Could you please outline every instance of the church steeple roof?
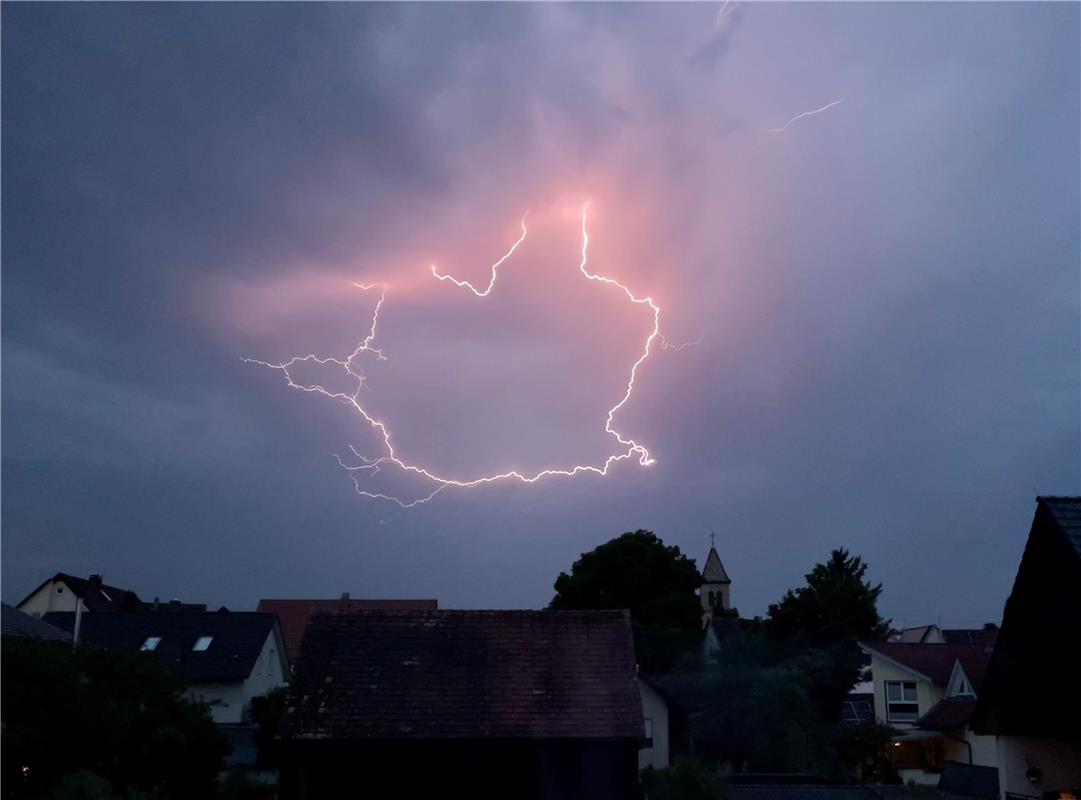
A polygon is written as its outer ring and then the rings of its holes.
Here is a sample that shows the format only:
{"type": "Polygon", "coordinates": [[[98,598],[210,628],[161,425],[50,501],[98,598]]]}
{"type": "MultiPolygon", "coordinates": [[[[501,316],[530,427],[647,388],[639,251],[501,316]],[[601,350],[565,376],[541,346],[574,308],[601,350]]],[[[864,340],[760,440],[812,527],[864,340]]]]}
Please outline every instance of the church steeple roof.
{"type": "Polygon", "coordinates": [[[704,583],[732,583],[726,572],[724,567],[715,548],[711,547],[702,572],[702,579],[704,583]]]}

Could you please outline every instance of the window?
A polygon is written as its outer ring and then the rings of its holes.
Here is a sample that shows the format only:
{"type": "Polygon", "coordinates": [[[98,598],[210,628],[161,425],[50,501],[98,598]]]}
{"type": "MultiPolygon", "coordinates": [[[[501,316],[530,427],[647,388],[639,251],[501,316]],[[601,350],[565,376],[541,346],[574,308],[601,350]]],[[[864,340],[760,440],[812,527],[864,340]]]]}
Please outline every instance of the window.
{"type": "Polygon", "coordinates": [[[155,651],[162,640],[162,637],[158,636],[148,636],[140,648],[141,651],[155,651]]]}
{"type": "Polygon", "coordinates": [[[213,636],[200,636],[196,641],[192,649],[193,651],[200,652],[207,651],[213,640],[213,636]]]}
{"type": "Polygon", "coordinates": [[[645,725],[645,729],[646,747],[653,747],[653,720],[648,718],[644,719],[645,725]]]}
{"type": "Polygon", "coordinates": [[[918,717],[917,689],[916,682],[902,681],[886,681],[885,685],[887,722],[915,722],[918,717]]]}
{"type": "Polygon", "coordinates": [[[711,608],[715,605],[715,593],[712,591],[708,591],[708,603],[711,608]]]}

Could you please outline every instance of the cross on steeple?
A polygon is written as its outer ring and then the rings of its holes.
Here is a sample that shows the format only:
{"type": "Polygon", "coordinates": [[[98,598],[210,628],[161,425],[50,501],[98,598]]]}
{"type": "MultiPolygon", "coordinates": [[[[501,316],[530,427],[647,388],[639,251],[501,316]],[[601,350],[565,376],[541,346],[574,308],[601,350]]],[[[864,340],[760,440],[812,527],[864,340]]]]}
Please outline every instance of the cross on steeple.
{"type": "Polygon", "coordinates": [[[716,546],[715,545],[715,535],[714,531],[711,530],[710,535],[711,544],[711,548],[716,546]]]}

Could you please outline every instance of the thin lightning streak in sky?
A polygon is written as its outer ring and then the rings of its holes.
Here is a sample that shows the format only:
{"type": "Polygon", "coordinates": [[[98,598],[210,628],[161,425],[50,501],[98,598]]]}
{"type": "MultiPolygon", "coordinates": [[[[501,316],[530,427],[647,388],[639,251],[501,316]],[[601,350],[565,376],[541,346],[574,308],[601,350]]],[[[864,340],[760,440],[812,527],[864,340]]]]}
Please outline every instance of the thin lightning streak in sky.
{"type": "Polygon", "coordinates": [[[449,275],[440,273],[435,265],[431,265],[431,274],[442,281],[449,281],[460,287],[469,288],[477,297],[485,297],[490,293],[495,284],[499,267],[508,259],[509,259],[526,238],[527,232],[525,222],[527,214],[521,218],[521,235],[504,256],[492,265],[490,281],[486,289],[479,292],[470,282],[457,279],[449,275]]]}
{"type": "Polygon", "coordinates": [[[799,120],[807,117],[819,114],[842,103],[841,99],[830,103],[820,108],[798,114],[787,122],[783,127],[777,128],[767,129],[766,133],[782,133],[788,130],[790,126],[799,120]]]}
{"type": "MultiPolygon", "coordinates": [[[[648,296],[639,297],[623,284],[612,278],[588,270],[589,235],[587,225],[588,204],[582,210],[581,222],[582,242],[579,270],[588,280],[603,283],[621,290],[632,303],[649,307],[654,322],[643,344],[641,354],[632,366],[623,396],[608,410],[604,429],[622,448],[599,464],[580,464],[565,468],[551,468],[528,474],[514,470],[473,478],[462,478],[445,476],[408,462],[398,455],[392,442],[390,430],[385,423],[372,417],[360,403],[360,392],[366,385],[365,374],[354,365],[364,352],[372,353],[382,361],[387,357],[373,345],[377,332],[379,314],[386,297],[386,286],[354,284],[364,292],[379,287],[381,295],[374,308],[368,334],[347,358],[321,357],[314,354],[294,357],[280,364],[245,358],[244,361],[280,371],[285,375],[288,386],[305,392],[318,393],[351,406],[382,437],[385,455],[375,458],[366,457],[350,445],[351,454],[360,463],[348,464],[339,456],[335,456],[340,466],[351,474],[357,494],[362,496],[392,502],[403,508],[411,508],[431,500],[448,486],[467,488],[504,480],[532,483],[546,477],[575,475],[589,473],[605,476],[613,464],[636,457],[641,466],[653,465],[655,461],[646,448],[634,440],[623,436],[614,426],[614,417],[631,398],[640,367],[650,354],[655,340],[659,340],[663,349],[677,350],[698,342],[670,346],[659,333],[661,308],[648,296]],[[426,479],[435,485],[430,493],[411,500],[363,488],[360,477],[375,475],[390,464],[400,470],[426,479]],[[291,369],[301,364],[336,365],[357,382],[353,393],[331,390],[319,384],[306,384],[295,380],[291,369]]],[[[504,256],[493,265],[488,286],[482,292],[470,283],[440,273],[432,266],[433,276],[468,289],[481,298],[487,296],[494,286],[499,266],[509,258],[526,238],[527,232],[523,216],[521,236],[504,256]]]]}
{"type": "Polygon", "coordinates": [[[719,31],[721,28],[722,22],[731,0],[725,0],[717,14],[714,27],[715,31],[719,31]]]}

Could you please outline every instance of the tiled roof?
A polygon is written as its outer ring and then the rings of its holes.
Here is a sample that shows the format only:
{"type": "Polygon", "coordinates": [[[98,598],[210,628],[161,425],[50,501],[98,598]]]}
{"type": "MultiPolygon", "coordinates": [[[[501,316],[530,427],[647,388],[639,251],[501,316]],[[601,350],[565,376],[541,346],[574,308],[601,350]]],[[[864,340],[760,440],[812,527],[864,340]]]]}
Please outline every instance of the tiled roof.
{"type": "MultiPolygon", "coordinates": [[[[253,612],[159,612],[116,614],[83,614],[80,625],[80,641],[108,649],[139,650],[149,637],[161,637],[161,641],[152,652],[155,657],[182,678],[194,682],[243,680],[251,674],[268,636],[274,628],[276,619],[272,614],[253,612]],[[202,651],[192,650],[199,637],[213,637],[208,648],[202,651]]],[[[46,613],[44,620],[70,632],[74,627],[74,612],[46,613]]]]}
{"type": "Polygon", "coordinates": [[[717,552],[715,548],[711,547],[706,560],[702,573],[702,578],[703,582],[712,583],[732,583],[726,572],[717,552]]]}
{"type": "Polygon", "coordinates": [[[988,655],[991,644],[982,646],[958,645],[939,643],[924,643],[879,642],[864,644],[864,647],[930,678],[935,685],[946,686],[956,660],[960,658],[964,665],[966,659],[977,660],[988,655]]]}
{"type": "Polygon", "coordinates": [[[969,645],[980,645],[989,644],[993,646],[998,634],[998,626],[990,625],[982,628],[972,629],[940,629],[946,644],[969,645]]]}
{"type": "Polygon", "coordinates": [[[339,599],[261,599],[256,611],[276,614],[279,620],[285,644],[286,655],[290,665],[295,663],[305,629],[312,615],[318,613],[338,613],[355,611],[384,609],[393,610],[437,610],[438,602],[434,599],[358,599],[343,598],[339,599]]]}
{"type": "Polygon", "coordinates": [[[635,662],[629,614],[624,611],[451,611],[377,611],[316,615],[310,623],[300,651],[282,725],[284,738],[384,739],[603,738],[642,739],[644,728],[640,695],[635,682],[635,662]]]}
{"type": "Polygon", "coordinates": [[[937,731],[950,731],[962,728],[970,721],[975,711],[977,700],[973,697],[954,697],[941,700],[937,703],[922,717],[917,721],[916,726],[922,729],[937,731]]]}
{"type": "Polygon", "coordinates": [[[3,637],[30,638],[59,641],[71,641],[71,634],[43,621],[22,612],[5,603],[0,605],[2,612],[0,619],[0,633],[3,637]]]}
{"type": "Polygon", "coordinates": [[[1043,496],[1036,499],[1050,511],[1068,541],[1080,559],[1081,557],[1081,497],[1043,496]]]}

